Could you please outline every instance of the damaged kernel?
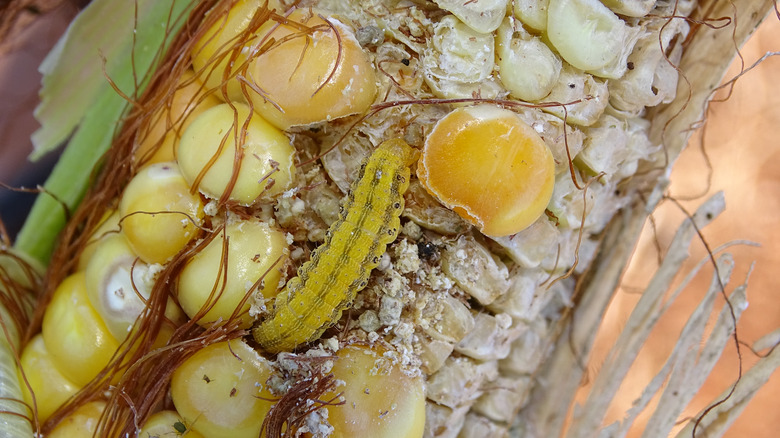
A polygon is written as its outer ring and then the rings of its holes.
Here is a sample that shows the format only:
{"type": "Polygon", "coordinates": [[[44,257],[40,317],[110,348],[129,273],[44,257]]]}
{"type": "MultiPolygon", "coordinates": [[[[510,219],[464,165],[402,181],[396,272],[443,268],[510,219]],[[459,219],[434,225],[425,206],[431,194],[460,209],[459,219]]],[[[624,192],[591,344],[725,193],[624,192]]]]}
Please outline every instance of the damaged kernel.
{"type": "Polygon", "coordinates": [[[417,174],[424,187],[445,205],[476,226],[486,235],[499,236],[514,234],[529,226],[543,213],[552,194],[555,175],[555,169],[552,154],[537,132],[511,111],[486,105],[456,109],[439,121],[428,136],[418,166],[417,174]]]}

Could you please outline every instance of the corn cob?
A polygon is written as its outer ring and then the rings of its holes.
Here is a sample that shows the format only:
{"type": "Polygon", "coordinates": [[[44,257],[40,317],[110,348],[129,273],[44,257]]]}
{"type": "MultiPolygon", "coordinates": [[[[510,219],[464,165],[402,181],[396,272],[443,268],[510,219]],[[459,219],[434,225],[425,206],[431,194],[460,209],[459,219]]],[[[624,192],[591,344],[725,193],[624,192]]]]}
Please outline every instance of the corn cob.
{"type": "MultiPolygon", "coordinates": [[[[80,301],[99,316],[88,330],[107,339],[110,351],[123,342],[125,356],[102,351],[96,361],[111,371],[56,367],[66,385],[37,390],[73,393],[79,385],[94,389],[114,380],[124,389],[123,372],[138,378],[128,366],[155,346],[170,345],[154,354],[163,361],[176,345],[211,336],[208,348],[179,352],[170,371],[176,433],[192,430],[205,436],[257,436],[261,430],[357,437],[384,427],[389,436],[503,436],[525,403],[554,326],[544,319],[566,306],[575,286],[568,274],[581,274],[597,251],[599,234],[616,211],[629,203],[637,189],[626,182],[638,171],[662,163],[659,146],[648,138],[648,123],[639,117],[649,107],[673,100],[677,75],[654,43],[686,36],[685,21],[657,21],[640,17],[690,13],[693,3],[672,7],[644,2],[608,2],[551,0],[546,21],[530,15],[534,4],[519,1],[506,18],[507,2],[480,2],[478,12],[458,2],[443,1],[390,10],[379,1],[356,9],[328,0],[283,16],[284,5],[244,1],[216,6],[204,19],[191,51],[193,72],[179,69],[180,81],[170,99],[183,98],[187,108],[156,116],[156,120],[181,120],[163,129],[147,118],[132,145],[134,174],[102,231],[93,233],[94,254],[82,253],[85,274],[76,273],[59,287],[83,282],[89,302],[80,301]],[[376,270],[344,319],[338,318],[347,303],[329,304],[339,311],[316,328],[325,332],[323,340],[273,358],[261,341],[255,350],[236,338],[257,321],[275,316],[280,282],[295,282],[293,268],[312,256],[314,241],[345,250],[339,262],[323,265],[321,276],[340,276],[340,268],[365,262],[330,239],[348,234],[328,226],[353,211],[369,210],[389,196],[369,185],[358,194],[350,182],[364,178],[358,169],[378,144],[397,137],[422,151],[400,224],[381,218],[402,237],[376,256],[376,270]],[[409,400],[360,399],[360,386],[366,395],[399,386],[408,387],[409,400]],[[497,159],[483,163],[467,156],[474,141],[483,141],[497,159]],[[519,173],[497,169],[504,162],[543,169],[519,173]],[[580,39],[586,16],[599,24],[588,38],[580,39]],[[504,178],[487,197],[481,190],[500,175],[504,178]],[[355,417],[377,420],[354,430],[355,417]],[[497,189],[538,186],[536,193],[497,189]],[[339,198],[350,197],[346,213],[339,213],[339,198]],[[530,73],[520,70],[528,56],[535,60],[530,73]],[[346,386],[327,385],[330,372],[346,386]],[[372,368],[361,384],[355,376],[372,368]],[[324,410],[314,400],[332,400],[324,410]],[[226,411],[210,413],[212,402],[226,411]],[[206,361],[220,351],[216,364],[206,361]],[[315,389],[301,390],[301,381],[315,389]]],[[[131,420],[117,403],[117,390],[107,404],[86,404],[94,413],[107,408],[100,431],[107,435],[141,430],[110,423],[131,420]]],[[[43,338],[27,344],[31,354],[52,355],[61,341],[46,341],[46,333],[72,334],[72,328],[46,328],[57,313],[57,293],[44,319],[43,338]]],[[[142,421],[160,407],[154,401],[132,405],[142,421]]],[[[301,295],[314,306],[337,295],[327,289],[319,296],[301,295]]],[[[673,44],[665,56],[677,62],[681,49],[673,44]]],[[[357,247],[380,238],[369,232],[357,247]]],[[[364,231],[357,223],[350,223],[349,235],[364,231]]],[[[41,420],[57,408],[38,409],[41,420]]],[[[24,374],[36,374],[22,357],[24,374]]]]}

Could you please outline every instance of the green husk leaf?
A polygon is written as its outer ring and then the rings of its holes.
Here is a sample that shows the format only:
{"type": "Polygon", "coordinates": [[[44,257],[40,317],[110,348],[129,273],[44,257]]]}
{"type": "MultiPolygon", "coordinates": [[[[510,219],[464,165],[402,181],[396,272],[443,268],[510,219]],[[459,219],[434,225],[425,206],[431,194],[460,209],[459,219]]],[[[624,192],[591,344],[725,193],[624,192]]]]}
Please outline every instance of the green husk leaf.
{"type": "Polygon", "coordinates": [[[146,74],[159,60],[193,4],[192,0],[143,0],[129,1],[95,0],[72,22],[67,32],[40,66],[44,74],[41,102],[35,113],[42,126],[32,137],[36,149],[31,156],[33,160],[56,148],[73,133],[72,137],[44,187],[46,191],[39,196],[16,241],[15,248],[47,265],[56,242],[56,237],[67,220],[62,203],[70,210],[74,209],[83,197],[92,178],[93,170],[101,157],[110,146],[116,129],[128,103],[110,84],[108,77],[122,93],[133,98],[144,89],[146,74]]]}

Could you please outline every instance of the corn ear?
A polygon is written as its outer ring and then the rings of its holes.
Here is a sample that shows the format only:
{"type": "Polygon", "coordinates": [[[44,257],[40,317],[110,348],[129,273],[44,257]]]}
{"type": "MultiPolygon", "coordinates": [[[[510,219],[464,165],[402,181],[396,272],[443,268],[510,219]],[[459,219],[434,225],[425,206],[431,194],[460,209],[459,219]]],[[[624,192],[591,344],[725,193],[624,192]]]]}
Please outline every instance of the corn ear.
{"type": "MultiPolygon", "coordinates": [[[[191,49],[192,74],[179,85],[195,85],[194,103],[216,97],[226,102],[200,109],[175,136],[174,162],[153,164],[187,182],[179,197],[192,197],[197,207],[191,212],[167,202],[131,207],[133,180],[119,201],[120,226],[94,238],[97,249],[86,263],[90,298],[118,342],[127,339],[124,353],[142,352],[130,369],[120,356],[94,385],[109,392],[108,417],[128,420],[111,379],[138,379],[139,368],[158,378],[153,396],[120,393],[142,419],[151,418],[168,392],[175,407],[173,430],[217,437],[298,431],[316,436],[358,436],[381,431],[389,436],[560,436],[582,374],[580,360],[589,353],[598,325],[634,247],[635,238],[665,188],[668,167],[691,135],[687,125],[699,118],[723,70],[701,69],[700,54],[728,61],[753,28],[740,28],[736,34],[701,28],[683,45],[691,29],[682,19],[670,25],[649,17],[719,12],[724,6],[708,0],[653,5],[645,1],[550,0],[492,1],[476,6],[443,0],[391,10],[382,2],[306,2],[286,16],[273,13],[266,2],[245,0],[215,4],[201,19],[213,25],[191,49]],[[134,215],[162,228],[162,218],[179,215],[184,236],[171,251],[164,236],[144,251],[135,248],[152,232],[131,236],[134,215]],[[102,267],[100,245],[128,238],[123,277],[102,267]],[[373,151],[388,141],[398,142],[414,161],[373,151]],[[237,338],[254,325],[263,329],[254,347],[237,338]],[[132,300],[131,316],[111,317],[111,308],[132,300]],[[499,189],[542,186],[533,196],[499,189]],[[682,73],[696,81],[680,81],[667,63],[680,63],[682,73]],[[316,333],[303,345],[288,329],[316,333]],[[140,329],[149,320],[153,331],[146,345],[140,329]],[[170,360],[176,370],[157,368],[152,360],[170,360]],[[409,396],[385,405],[396,389],[409,396]],[[212,413],[208,404],[217,398],[223,413],[212,413]],[[376,424],[349,429],[367,417],[376,424]],[[287,78],[276,78],[264,59],[287,78]],[[255,33],[234,32],[255,25],[255,33]],[[231,19],[219,19],[232,6],[231,19]]],[[[596,385],[598,391],[574,416],[566,436],[624,435],[632,420],[601,429],[606,406],[662,308],[662,296],[682,263],[692,237],[724,208],[722,197],[714,197],[684,224],[596,385]]],[[[669,384],[691,398],[729,338],[731,320],[725,310],[703,349],[709,359],[694,363],[679,353],[670,358],[669,384]]],[[[676,349],[682,352],[699,342],[719,284],[728,283],[729,257],[720,260],[723,273],[693,316],[676,349]]],[[[746,380],[748,385],[717,411],[733,418],[777,363],[777,356],[768,356],[746,380]]],[[[684,406],[670,402],[657,410],[647,436],[668,434],[684,406]]],[[[740,5],[738,22],[759,21],[771,3],[740,5]]],[[[659,374],[640,400],[645,404],[668,374],[659,374]]],[[[110,435],[123,427],[102,419],[98,433],[110,435]]],[[[720,434],[727,425],[708,418],[701,426],[720,434]]],[[[744,284],[732,295],[737,308],[744,304],[744,284]]],[[[76,410],[57,429],[85,416],[76,410]]],[[[138,169],[145,165],[144,154],[133,154],[138,169]]],[[[46,250],[30,250],[36,258],[46,259],[46,250]]]]}

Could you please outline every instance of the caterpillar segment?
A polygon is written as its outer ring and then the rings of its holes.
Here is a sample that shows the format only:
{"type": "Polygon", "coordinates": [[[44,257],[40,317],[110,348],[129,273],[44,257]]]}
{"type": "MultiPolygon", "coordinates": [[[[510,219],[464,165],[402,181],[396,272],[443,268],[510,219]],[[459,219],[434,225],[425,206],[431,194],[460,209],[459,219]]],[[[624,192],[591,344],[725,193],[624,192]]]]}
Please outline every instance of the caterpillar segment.
{"type": "Polygon", "coordinates": [[[266,352],[291,351],[299,345],[317,339],[326,329],[334,324],[360,291],[367,285],[369,275],[377,265],[388,244],[395,240],[400,226],[400,217],[404,204],[403,194],[409,186],[410,168],[414,158],[413,149],[401,139],[392,139],[381,144],[361,169],[341,210],[340,217],[327,231],[325,242],[312,253],[310,259],[299,269],[298,274],[277,297],[272,315],[252,331],[254,338],[266,352]]]}

